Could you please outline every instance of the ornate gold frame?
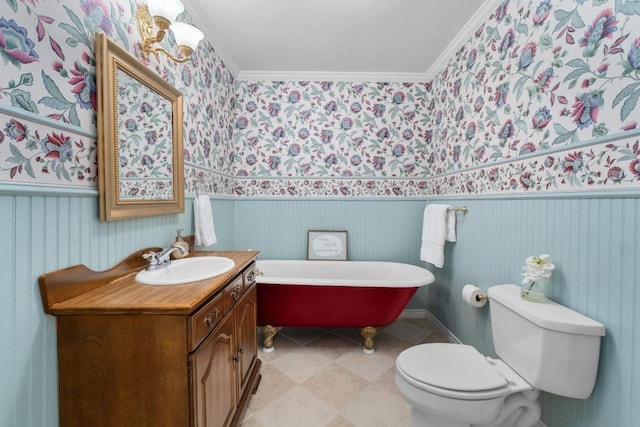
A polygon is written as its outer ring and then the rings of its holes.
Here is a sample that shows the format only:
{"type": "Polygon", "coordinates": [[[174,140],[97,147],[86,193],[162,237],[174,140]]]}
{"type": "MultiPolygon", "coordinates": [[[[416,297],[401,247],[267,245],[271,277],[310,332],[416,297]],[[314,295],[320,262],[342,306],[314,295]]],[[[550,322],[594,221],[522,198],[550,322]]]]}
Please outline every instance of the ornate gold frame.
{"type": "Polygon", "coordinates": [[[97,115],[98,143],[99,208],[101,221],[108,221],[139,217],[173,214],[184,212],[183,118],[183,100],[180,92],[103,34],[96,34],[96,77],[98,101],[97,115]],[[140,83],[142,89],[147,88],[170,103],[172,124],[171,129],[172,142],[171,147],[172,171],[172,196],[168,198],[155,198],[147,193],[144,198],[137,199],[129,198],[123,200],[120,196],[120,157],[118,132],[119,120],[125,120],[123,114],[132,113],[128,111],[122,112],[118,102],[118,87],[117,76],[119,71],[140,83]]]}

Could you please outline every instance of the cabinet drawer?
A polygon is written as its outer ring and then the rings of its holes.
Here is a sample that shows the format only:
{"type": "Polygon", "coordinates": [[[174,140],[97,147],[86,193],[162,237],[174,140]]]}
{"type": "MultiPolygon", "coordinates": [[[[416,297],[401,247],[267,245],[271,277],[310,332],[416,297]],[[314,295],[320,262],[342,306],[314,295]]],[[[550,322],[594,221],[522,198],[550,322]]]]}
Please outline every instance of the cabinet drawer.
{"type": "Polygon", "coordinates": [[[247,267],[243,273],[244,279],[244,289],[246,290],[250,288],[253,283],[254,285],[256,278],[256,266],[255,262],[248,267],[247,267]]]}
{"type": "Polygon", "coordinates": [[[223,310],[223,298],[222,294],[218,294],[195,314],[190,317],[190,328],[189,343],[190,351],[196,348],[208,334],[208,333],[212,331],[223,318],[225,313],[223,310]]]}
{"type": "Polygon", "coordinates": [[[243,275],[239,275],[225,288],[223,292],[224,304],[224,313],[226,314],[234,305],[239,299],[242,295],[244,290],[243,287],[243,275]]]}

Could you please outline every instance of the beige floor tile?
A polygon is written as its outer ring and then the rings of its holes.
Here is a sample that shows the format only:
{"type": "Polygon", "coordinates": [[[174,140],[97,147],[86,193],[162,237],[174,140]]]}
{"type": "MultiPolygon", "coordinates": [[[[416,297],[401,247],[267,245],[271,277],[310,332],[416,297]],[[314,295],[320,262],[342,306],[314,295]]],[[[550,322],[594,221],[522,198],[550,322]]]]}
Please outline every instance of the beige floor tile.
{"type": "Polygon", "coordinates": [[[410,347],[414,344],[402,339],[396,337],[390,334],[384,332],[374,338],[374,345],[375,351],[385,354],[395,359],[401,352],[410,347]]]}
{"type": "Polygon", "coordinates": [[[245,418],[240,425],[243,427],[265,427],[254,417],[252,413],[251,416],[245,418]]]}
{"type": "Polygon", "coordinates": [[[334,333],[354,343],[361,347],[364,345],[364,340],[360,333],[360,328],[335,328],[334,333]]]}
{"type": "Polygon", "coordinates": [[[306,345],[324,335],[332,332],[332,328],[308,328],[292,327],[283,328],[283,329],[278,333],[301,345],[306,345]]]}
{"type": "Polygon", "coordinates": [[[332,422],[330,422],[326,427],[356,427],[356,426],[345,419],[341,416],[339,416],[330,421],[332,422]]]}
{"type": "MultiPolygon", "coordinates": [[[[241,427],[403,427],[408,425],[410,409],[395,386],[395,359],[400,352],[419,342],[449,342],[449,335],[439,329],[437,324],[425,319],[400,319],[388,327],[380,329],[378,335],[374,340],[376,351],[373,355],[367,355],[362,352],[363,341],[358,328],[285,328],[275,338],[275,351],[271,353],[258,352],[263,363],[262,372],[263,377],[256,394],[252,397],[241,427]]],[[[258,347],[262,347],[261,330],[258,347]]]]}
{"type": "Polygon", "coordinates": [[[396,322],[383,329],[383,333],[397,337],[414,345],[423,341],[434,329],[429,328],[427,322],[423,319],[407,319],[406,321],[396,322]]]}
{"type": "Polygon", "coordinates": [[[332,360],[334,360],[351,350],[355,348],[356,344],[334,333],[330,333],[322,336],[306,345],[307,348],[316,352],[332,360]]]}
{"type": "Polygon", "coordinates": [[[305,387],[333,408],[339,409],[358,395],[369,383],[361,377],[338,365],[333,364],[303,383],[305,387]]]}
{"type": "Polygon", "coordinates": [[[302,383],[316,374],[332,363],[331,359],[317,353],[304,348],[300,348],[291,350],[271,361],[270,365],[277,369],[298,384],[302,383]]]}
{"type": "Polygon", "coordinates": [[[324,402],[304,387],[297,385],[261,410],[254,413],[254,418],[258,421],[265,427],[323,427],[336,417],[337,413],[334,409],[328,408],[324,402]]]}
{"type": "Polygon", "coordinates": [[[395,363],[394,366],[389,369],[385,374],[380,377],[376,383],[382,385],[389,393],[394,394],[399,394],[399,391],[395,383],[395,373],[396,375],[395,363]]]}
{"type": "Polygon", "coordinates": [[[281,336],[280,334],[276,334],[274,340],[273,351],[268,353],[263,351],[263,341],[264,339],[262,334],[258,334],[258,355],[264,362],[269,363],[273,360],[276,359],[289,351],[293,349],[299,349],[301,345],[292,341],[285,336],[281,336]]]}
{"type": "Polygon", "coordinates": [[[366,354],[359,350],[351,350],[335,360],[335,363],[362,377],[369,382],[373,382],[380,378],[383,374],[395,364],[395,359],[383,353],[378,351],[373,354],[366,354]]]}
{"type": "Polygon", "coordinates": [[[450,338],[448,335],[441,333],[437,331],[434,331],[425,338],[421,343],[444,343],[451,342],[450,338]]]}
{"type": "Polygon", "coordinates": [[[341,415],[347,420],[357,427],[397,427],[409,425],[410,407],[399,394],[392,394],[384,387],[378,383],[374,383],[369,386],[352,401],[343,408],[341,415]]]}
{"type": "Polygon", "coordinates": [[[296,383],[286,375],[270,365],[263,365],[261,369],[262,378],[256,392],[252,397],[250,401],[248,411],[254,413],[262,409],[292,388],[296,383]]]}

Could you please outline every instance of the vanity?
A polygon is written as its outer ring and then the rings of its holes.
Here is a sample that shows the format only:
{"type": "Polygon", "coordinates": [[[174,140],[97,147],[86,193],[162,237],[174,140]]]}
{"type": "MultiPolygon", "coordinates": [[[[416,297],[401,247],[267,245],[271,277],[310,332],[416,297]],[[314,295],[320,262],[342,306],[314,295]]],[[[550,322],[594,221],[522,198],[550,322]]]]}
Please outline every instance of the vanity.
{"type": "Polygon", "coordinates": [[[147,248],[131,255],[110,270],[97,272],[80,265],[45,274],[38,278],[45,312],[57,317],[57,335],[60,426],[211,427],[234,426],[240,423],[251,396],[259,385],[261,361],[257,357],[255,261],[258,251],[220,251],[192,252],[189,257],[214,256],[230,258],[236,263],[233,269],[219,276],[185,284],[165,286],[142,285],[135,280],[136,273],[146,267],[142,254],[161,248],[147,248]]]}

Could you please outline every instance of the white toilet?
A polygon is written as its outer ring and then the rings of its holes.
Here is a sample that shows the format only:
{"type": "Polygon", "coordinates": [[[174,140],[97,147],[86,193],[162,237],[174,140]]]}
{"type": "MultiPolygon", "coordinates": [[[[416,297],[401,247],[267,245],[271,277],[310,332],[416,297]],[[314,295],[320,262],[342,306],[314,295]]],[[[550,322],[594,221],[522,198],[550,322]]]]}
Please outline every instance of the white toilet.
{"type": "Polygon", "coordinates": [[[520,298],[520,287],[516,285],[499,285],[489,288],[490,312],[495,353],[502,359],[493,359],[482,355],[473,347],[460,344],[422,344],[403,351],[396,360],[396,384],[401,393],[412,407],[411,427],[458,427],[530,427],[540,420],[539,390],[572,398],[585,399],[589,397],[594,387],[597,372],[601,337],[606,333],[603,325],[570,309],[550,301],[542,303],[529,302],[520,298]]]}

